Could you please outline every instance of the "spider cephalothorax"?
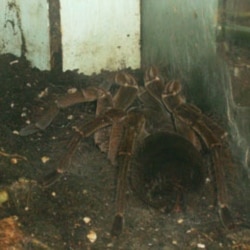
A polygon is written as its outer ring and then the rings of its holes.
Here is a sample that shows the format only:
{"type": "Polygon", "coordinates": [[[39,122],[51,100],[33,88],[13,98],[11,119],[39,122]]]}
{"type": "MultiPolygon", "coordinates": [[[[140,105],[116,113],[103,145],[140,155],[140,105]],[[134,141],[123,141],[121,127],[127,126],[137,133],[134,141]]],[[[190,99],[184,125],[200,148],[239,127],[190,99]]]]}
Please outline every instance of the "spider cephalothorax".
{"type": "Polygon", "coordinates": [[[95,141],[101,150],[107,153],[108,158],[112,164],[118,167],[118,171],[116,195],[116,213],[112,229],[112,235],[119,235],[122,230],[125,202],[125,196],[129,178],[132,188],[142,200],[155,207],[163,208],[167,211],[172,210],[181,201],[184,192],[198,189],[203,184],[202,167],[202,158],[198,150],[203,145],[210,151],[212,162],[214,168],[217,193],[217,201],[222,222],[226,227],[231,227],[233,224],[228,207],[224,170],[220,160],[224,153],[223,146],[223,141],[227,134],[224,130],[211,119],[203,114],[199,108],[186,102],[182,92],[182,86],[179,81],[171,81],[165,84],[156,67],[150,67],[144,73],[144,86],[139,86],[133,76],[124,72],[117,73],[115,77],[115,83],[119,85],[117,92],[112,96],[109,91],[96,87],[84,89],[57,99],[46,114],[35,123],[23,128],[19,133],[24,136],[46,128],[52,121],[57,114],[60,108],[65,108],[76,103],[97,101],[96,118],[80,127],[75,129],[75,133],[68,147],[69,152],[63,156],[56,173],[61,173],[65,170],[60,167],[67,157],[71,156],[81,138],[95,134],[95,141]],[[136,97],[141,104],[139,107],[134,105],[136,97]]]}

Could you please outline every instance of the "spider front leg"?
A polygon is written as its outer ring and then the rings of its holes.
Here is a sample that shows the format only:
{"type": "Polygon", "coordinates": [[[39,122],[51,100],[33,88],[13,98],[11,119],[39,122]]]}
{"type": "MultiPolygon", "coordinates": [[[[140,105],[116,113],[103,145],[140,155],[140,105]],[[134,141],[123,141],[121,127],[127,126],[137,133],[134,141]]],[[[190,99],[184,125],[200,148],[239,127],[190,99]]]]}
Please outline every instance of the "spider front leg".
{"type": "MultiPolygon", "coordinates": [[[[100,115],[93,120],[85,124],[80,127],[74,127],[75,133],[70,141],[67,146],[67,150],[58,163],[56,168],[50,173],[45,176],[42,181],[42,186],[46,188],[52,185],[59,180],[62,175],[66,171],[70,164],[69,163],[78,145],[82,138],[88,137],[92,135],[101,129],[109,127],[113,124],[117,124],[121,122],[126,116],[126,112],[122,110],[110,108],[104,114],[100,115]]],[[[112,141],[116,141],[116,138],[113,138],[112,141]]]]}
{"type": "Polygon", "coordinates": [[[184,98],[181,93],[182,87],[180,83],[176,81],[173,81],[166,84],[165,88],[162,94],[162,101],[169,112],[179,121],[192,129],[201,139],[205,145],[207,149],[211,152],[212,163],[214,168],[215,176],[215,180],[217,192],[217,200],[219,208],[219,213],[222,223],[226,228],[230,228],[234,227],[234,223],[228,206],[228,197],[227,192],[225,175],[223,163],[221,160],[225,154],[225,150],[223,147],[223,140],[228,134],[217,124],[211,119],[203,114],[200,109],[193,105],[186,103],[184,98]]]}
{"type": "MultiPolygon", "coordinates": [[[[82,137],[87,137],[91,135],[97,131],[103,128],[110,126],[119,125],[121,136],[118,137],[122,139],[117,142],[117,137],[111,136],[110,141],[110,145],[115,144],[119,144],[116,157],[118,169],[118,173],[116,191],[115,216],[111,232],[111,236],[118,236],[121,234],[123,226],[125,205],[126,201],[127,181],[128,173],[131,163],[131,158],[132,156],[138,141],[140,141],[140,138],[145,136],[144,131],[145,118],[144,118],[143,114],[138,111],[134,110],[128,112],[128,115],[125,111],[118,109],[108,109],[104,114],[99,116],[92,121],[84,125],[80,128],[76,128],[76,133],[72,140],[68,146],[68,153],[65,154],[61,160],[57,169],[57,173],[60,174],[65,171],[60,164],[64,165],[65,163],[72,155],[76,146],[82,137]]],[[[49,184],[45,182],[45,187],[53,184],[55,180],[49,184]]]]}
{"type": "Polygon", "coordinates": [[[128,176],[128,172],[131,166],[131,160],[133,156],[133,152],[134,152],[138,141],[140,141],[140,137],[144,137],[145,129],[144,131],[145,120],[144,115],[138,111],[134,110],[128,112],[127,116],[123,122],[124,133],[123,134],[117,157],[118,165],[118,172],[116,194],[116,212],[112,227],[111,234],[113,236],[119,236],[122,231],[124,220],[124,215],[125,205],[127,186],[128,176]]]}
{"type": "Polygon", "coordinates": [[[40,130],[45,130],[51,123],[59,112],[60,110],[80,103],[94,101],[99,99],[100,100],[108,95],[108,92],[103,89],[94,87],[90,87],[86,89],[83,89],[72,94],[68,94],[64,96],[62,96],[55,100],[46,112],[42,115],[38,121],[27,126],[21,129],[19,133],[22,136],[26,136],[35,133],[40,130]]]}

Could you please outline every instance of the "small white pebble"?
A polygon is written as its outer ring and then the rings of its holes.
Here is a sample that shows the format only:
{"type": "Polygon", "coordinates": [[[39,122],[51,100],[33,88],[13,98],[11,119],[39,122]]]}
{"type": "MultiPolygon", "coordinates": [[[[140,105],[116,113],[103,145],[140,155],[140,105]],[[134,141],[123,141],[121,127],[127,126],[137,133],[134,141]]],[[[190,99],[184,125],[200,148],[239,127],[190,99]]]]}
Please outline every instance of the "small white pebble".
{"type": "Polygon", "coordinates": [[[31,84],[29,83],[26,84],[27,87],[31,87],[31,84]]]}
{"type": "Polygon", "coordinates": [[[43,162],[44,164],[48,162],[50,159],[49,157],[45,156],[41,157],[42,164],[43,162]]]}
{"type": "Polygon", "coordinates": [[[25,211],[29,211],[29,207],[27,205],[24,209],[25,211]]]}
{"type": "Polygon", "coordinates": [[[30,120],[26,120],[26,122],[25,123],[29,125],[31,123],[30,120]]]}
{"type": "Polygon", "coordinates": [[[209,205],[208,208],[210,210],[214,209],[214,205],[209,205]]]}
{"type": "Polygon", "coordinates": [[[172,243],[173,245],[177,245],[178,244],[176,240],[173,240],[172,243]]]}
{"type": "Polygon", "coordinates": [[[56,197],[56,192],[53,191],[51,194],[53,197],[56,197]]]}
{"type": "Polygon", "coordinates": [[[48,95],[48,88],[46,88],[38,94],[38,98],[42,98],[48,95]]]}
{"type": "Polygon", "coordinates": [[[75,117],[72,115],[68,115],[67,119],[70,120],[71,120],[75,117]]]}
{"type": "Polygon", "coordinates": [[[97,238],[97,234],[92,230],[91,229],[87,235],[88,240],[92,243],[94,243],[95,242],[97,238]]]}
{"type": "Polygon", "coordinates": [[[14,133],[12,134],[19,135],[19,131],[15,130],[11,132],[14,133]]]}
{"type": "Polygon", "coordinates": [[[239,77],[240,72],[239,68],[235,67],[234,70],[234,75],[235,77],[239,77]]]}
{"type": "Polygon", "coordinates": [[[211,182],[210,178],[207,177],[205,180],[205,183],[208,184],[211,182]]]}
{"type": "Polygon", "coordinates": [[[181,218],[176,221],[178,222],[176,223],[181,224],[185,221],[181,218]]]}
{"type": "Polygon", "coordinates": [[[71,88],[67,90],[68,95],[69,94],[73,94],[77,92],[77,88],[71,88]]]}
{"type": "Polygon", "coordinates": [[[205,247],[205,244],[199,243],[198,242],[197,247],[201,249],[205,249],[206,245],[205,247]]]}
{"type": "Polygon", "coordinates": [[[188,234],[194,232],[196,230],[193,228],[189,229],[185,232],[188,234]]]}
{"type": "Polygon", "coordinates": [[[84,217],[83,220],[85,224],[89,224],[91,222],[91,218],[87,217],[84,217]]]}
{"type": "Polygon", "coordinates": [[[85,196],[88,192],[85,188],[82,192],[85,196]]]}
{"type": "Polygon", "coordinates": [[[10,162],[12,163],[10,164],[14,164],[14,165],[18,163],[18,159],[16,158],[11,158],[10,162]]]}
{"type": "Polygon", "coordinates": [[[27,115],[24,111],[22,114],[21,112],[21,117],[26,117],[27,115]]]}
{"type": "Polygon", "coordinates": [[[11,108],[14,108],[15,104],[12,102],[10,105],[11,108]]]}
{"type": "Polygon", "coordinates": [[[4,190],[0,190],[0,208],[1,206],[4,202],[5,202],[9,200],[9,196],[7,192],[4,190]]]}
{"type": "Polygon", "coordinates": [[[107,248],[112,248],[114,246],[113,243],[108,243],[107,246],[107,248]]]}
{"type": "Polygon", "coordinates": [[[19,63],[19,60],[14,60],[9,63],[11,65],[19,63]]]}

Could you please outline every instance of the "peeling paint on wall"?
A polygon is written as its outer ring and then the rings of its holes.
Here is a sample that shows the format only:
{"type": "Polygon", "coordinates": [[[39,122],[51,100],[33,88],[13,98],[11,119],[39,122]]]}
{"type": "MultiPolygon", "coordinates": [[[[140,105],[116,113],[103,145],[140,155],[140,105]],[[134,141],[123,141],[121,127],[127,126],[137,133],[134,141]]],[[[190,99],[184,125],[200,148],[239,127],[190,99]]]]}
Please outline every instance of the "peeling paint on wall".
{"type": "Polygon", "coordinates": [[[108,70],[115,70],[127,67],[136,68],[140,67],[140,0],[129,0],[125,1],[109,0],[103,1],[95,0],[75,1],[73,5],[71,1],[61,0],[62,39],[63,52],[64,70],[69,69],[76,69],[87,74],[98,73],[103,69],[108,70]]]}
{"type": "Polygon", "coordinates": [[[3,0],[0,4],[1,11],[0,20],[0,31],[1,35],[0,42],[0,50],[1,54],[11,52],[17,56],[21,56],[22,37],[20,29],[20,26],[18,26],[18,20],[17,16],[18,16],[17,12],[19,8],[13,7],[16,6],[15,1],[11,1],[3,0]]]}
{"type": "Polygon", "coordinates": [[[49,44],[48,21],[48,7],[46,2],[42,0],[33,1],[11,0],[2,0],[0,3],[1,12],[0,17],[0,33],[2,34],[0,40],[0,54],[11,53],[18,56],[25,56],[30,61],[32,65],[42,69],[50,69],[49,60],[49,44]]]}

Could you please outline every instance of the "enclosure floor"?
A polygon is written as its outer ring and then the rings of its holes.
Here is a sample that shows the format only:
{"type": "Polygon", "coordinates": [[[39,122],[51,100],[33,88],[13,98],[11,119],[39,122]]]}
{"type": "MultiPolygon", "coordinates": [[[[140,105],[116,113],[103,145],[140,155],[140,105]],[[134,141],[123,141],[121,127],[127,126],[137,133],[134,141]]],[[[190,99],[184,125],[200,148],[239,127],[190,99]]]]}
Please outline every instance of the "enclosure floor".
{"type": "MultiPolygon", "coordinates": [[[[221,224],[209,193],[209,187],[199,193],[193,201],[188,203],[186,212],[166,214],[144,204],[128,189],[128,193],[124,230],[120,238],[111,238],[110,231],[114,214],[115,186],[116,169],[110,165],[105,155],[98,150],[94,143],[92,138],[82,140],[71,160],[68,171],[54,185],[44,188],[39,184],[46,174],[57,167],[61,157],[67,150],[66,146],[73,134],[72,126],[85,122],[94,116],[95,104],[83,104],[61,111],[51,126],[44,131],[25,137],[18,136],[18,131],[30,121],[35,121],[49,105],[56,96],[64,93],[70,88],[84,88],[88,84],[101,84],[111,75],[107,72],[89,77],[70,71],[59,75],[48,72],[30,68],[27,62],[11,55],[2,55],[0,59],[0,133],[1,137],[0,148],[0,249],[89,249],[93,250],[112,249],[137,250],[198,249],[250,249],[250,191],[249,184],[243,180],[240,185],[236,184],[234,190],[230,190],[230,205],[236,224],[236,229],[226,230],[221,224]],[[91,243],[90,236],[97,235],[91,243]]],[[[140,71],[134,71],[134,75],[140,75],[140,71]]]]}

